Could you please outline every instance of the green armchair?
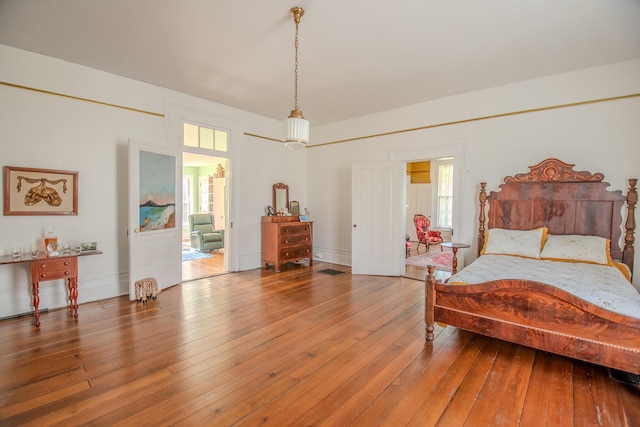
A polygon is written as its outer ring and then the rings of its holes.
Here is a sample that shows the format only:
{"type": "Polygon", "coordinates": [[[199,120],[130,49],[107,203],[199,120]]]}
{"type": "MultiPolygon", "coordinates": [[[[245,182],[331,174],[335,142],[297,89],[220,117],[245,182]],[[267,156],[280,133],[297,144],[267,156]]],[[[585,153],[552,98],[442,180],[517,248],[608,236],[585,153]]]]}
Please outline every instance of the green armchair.
{"type": "Polygon", "coordinates": [[[189,221],[191,242],[191,247],[200,251],[207,251],[224,248],[224,230],[215,230],[215,227],[213,215],[209,214],[193,214],[188,217],[189,221]]]}

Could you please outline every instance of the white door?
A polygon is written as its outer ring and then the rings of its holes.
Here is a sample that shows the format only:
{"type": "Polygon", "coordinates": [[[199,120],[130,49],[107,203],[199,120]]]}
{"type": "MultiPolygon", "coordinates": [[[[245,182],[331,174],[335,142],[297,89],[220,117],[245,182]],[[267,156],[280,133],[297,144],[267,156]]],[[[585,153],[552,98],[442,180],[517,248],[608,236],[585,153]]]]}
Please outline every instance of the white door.
{"type": "Polygon", "coordinates": [[[155,278],[160,290],[181,282],[181,209],[175,209],[181,203],[181,157],[179,153],[155,148],[145,147],[139,142],[129,140],[129,147],[129,281],[130,299],[135,300],[135,282],[145,278],[155,278]]]}
{"type": "Polygon", "coordinates": [[[216,230],[221,230],[225,229],[225,182],[226,178],[213,178],[213,209],[214,221],[216,230]]]}
{"type": "Polygon", "coordinates": [[[352,274],[359,274],[399,276],[404,273],[405,246],[404,219],[404,170],[402,162],[385,162],[383,163],[361,163],[352,165],[352,274]]]}

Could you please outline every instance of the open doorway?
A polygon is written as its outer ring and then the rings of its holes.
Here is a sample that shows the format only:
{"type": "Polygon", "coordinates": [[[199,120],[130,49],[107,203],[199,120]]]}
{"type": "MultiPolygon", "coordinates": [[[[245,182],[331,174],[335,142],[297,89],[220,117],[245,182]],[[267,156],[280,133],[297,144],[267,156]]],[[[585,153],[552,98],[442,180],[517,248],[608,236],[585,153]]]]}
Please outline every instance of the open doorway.
{"type": "Polygon", "coordinates": [[[406,189],[406,249],[405,276],[423,280],[427,273],[427,265],[435,265],[440,278],[444,280],[450,275],[451,267],[451,251],[443,248],[441,243],[451,242],[454,231],[453,224],[453,199],[454,161],[453,157],[446,157],[407,162],[406,189]]]}
{"type": "Polygon", "coordinates": [[[183,159],[182,184],[183,188],[182,211],[182,282],[221,274],[226,271],[225,254],[225,245],[229,240],[225,228],[228,202],[227,197],[227,175],[228,163],[226,158],[184,152],[183,159]]]}

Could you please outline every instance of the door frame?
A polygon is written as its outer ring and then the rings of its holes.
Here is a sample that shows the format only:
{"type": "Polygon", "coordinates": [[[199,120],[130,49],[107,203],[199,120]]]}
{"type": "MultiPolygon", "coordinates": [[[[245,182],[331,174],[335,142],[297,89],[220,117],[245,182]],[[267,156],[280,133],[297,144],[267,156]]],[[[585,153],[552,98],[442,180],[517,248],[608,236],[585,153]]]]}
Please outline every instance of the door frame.
{"type": "MultiPolygon", "coordinates": [[[[458,236],[464,236],[466,231],[466,227],[461,220],[461,200],[463,200],[463,185],[462,185],[464,173],[468,170],[467,165],[467,157],[470,150],[470,141],[466,139],[454,141],[436,141],[427,144],[423,143],[415,146],[395,147],[389,149],[389,160],[394,161],[410,162],[449,157],[453,157],[454,172],[453,183],[453,197],[452,204],[454,215],[452,219],[452,226],[458,236]]],[[[406,201],[406,187],[403,183],[402,188],[396,188],[393,190],[403,192],[406,201]]],[[[406,223],[406,210],[404,208],[402,217],[403,227],[406,223]]],[[[406,269],[406,264],[403,257],[404,268],[406,269]]]]}
{"type": "MultiPolygon", "coordinates": [[[[229,272],[229,256],[227,256],[227,247],[230,239],[229,234],[226,229],[228,223],[227,218],[229,211],[229,200],[230,194],[228,190],[228,182],[229,178],[225,175],[225,185],[223,197],[224,197],[224,228],[225,226],[224,243],[225,252],[223,267],[223,273],[229,272]]],[[[184,158],[184,153],[196,154],[199,156],[211,158],[211,165],[218,163],[223,163],[225,168],[225,174],[229,173],[230,167],[230,159],[227,157],[223,157],[217,154],[210,154],[202,153],[202,150],[195,151],[188,148],[192,147],[184,147],[180,155],[184,158]]],[[[204,176],[199,176],[195,186],[198,193],[198,205],[194,212],[199,213],[201,208],[200,193],[200,182],[204,176]]],[[[181,174],[182,178],[184,175],[184,165],[181,174]]]]}
{"type": "Polygon", "coordinates": [[[167,101],[165,109],[167,113],[168,138],[175,142],[176,146],[180,153],[187,152],[222,158],[226,159],[225,211],[225,272],[239,271],[240,256],[239,251],[239,234],[234,228],[234,219],[240,216],[238,190],[239,186],[240,150],[244,128],[240,123],[207,111],[198,110],[180,105],[171,101],[167,101]],[[185,122],[196,123],[215,128],[221,128],[229,131],[228,151],[226,152],[196,149],[183,146],[183,123],[185,122]]]}

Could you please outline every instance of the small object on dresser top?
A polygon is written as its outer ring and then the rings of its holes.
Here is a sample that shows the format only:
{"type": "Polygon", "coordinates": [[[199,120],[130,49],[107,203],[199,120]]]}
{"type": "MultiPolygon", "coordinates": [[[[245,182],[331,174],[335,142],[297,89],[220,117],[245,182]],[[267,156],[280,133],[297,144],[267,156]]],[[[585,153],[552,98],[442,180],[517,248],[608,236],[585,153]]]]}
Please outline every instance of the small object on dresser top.
{"type": "Polygon", "coordinates": [[[97,242],[84,242],[80,244],[80,252],[82,253],[93,252],[97,251],[97,242]]]}

